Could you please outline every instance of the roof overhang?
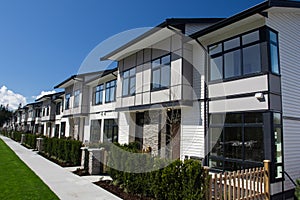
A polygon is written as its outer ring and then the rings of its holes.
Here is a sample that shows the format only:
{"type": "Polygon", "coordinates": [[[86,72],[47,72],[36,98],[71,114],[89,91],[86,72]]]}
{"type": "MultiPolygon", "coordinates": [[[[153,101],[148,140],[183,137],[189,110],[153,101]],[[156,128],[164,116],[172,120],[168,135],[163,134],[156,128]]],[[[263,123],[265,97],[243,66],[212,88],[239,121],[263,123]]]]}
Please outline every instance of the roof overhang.
{"type": "Polygon", "coordinates": [[[149,31],[133,40],[130,42],[115,50],[101,58],[100,60],[113,60],[117,61],[122,59],[142,49],[147,48],[154,44],[171,36],[177,33],[172,29],[174,28],[170,29],[167,27],[162,27],[164,28],[159,27],[155,27],[149,31]]]}

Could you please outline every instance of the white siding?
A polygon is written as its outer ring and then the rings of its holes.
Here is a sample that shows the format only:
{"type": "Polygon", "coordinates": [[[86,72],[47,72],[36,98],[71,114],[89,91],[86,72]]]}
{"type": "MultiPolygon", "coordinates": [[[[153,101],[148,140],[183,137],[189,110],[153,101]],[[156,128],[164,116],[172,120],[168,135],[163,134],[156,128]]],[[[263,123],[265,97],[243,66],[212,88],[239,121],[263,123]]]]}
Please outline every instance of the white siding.
{"type": "MultiPolygon", "coordinates": [[[[299,79],[300,75],[300,44],[299,46],[300,37],[299,33],[300,29],[300,13],[295,13],[294,10],[285,9],[281,10],[287,12],[280,12],[280,10],[269,13],[269,17],[267,20],[267,25],[275,30],[279,32],[279,48],[281,72],[282,99],[283,115],[285,117],[289,117],[300,118],[299,106],[300,104],[299,79]]],[[[289,120],[285,119],[283,122],[284,148],[285,170],[294,180],[300,178],[299,161],[300,163],[300,137],[299,133],[300,127],[300,121],[296,120],[289,120]]],[[[293,186],[287,178],[284,185],[286,190],[293,188],[293,186]]]]}
{"type": "Polygon", "coordinates": [[[195,103],[194,101],[193,107],[186,107],[182,108],[181,113],[182,111],[181,140],[181,149],[180,151],[181,155],[181,159],[183,159],[185,155],[186,156],[194,156],[204,158],[205,156],[205,150],[204,146],[205,142],[204,125],[204,103],[200,103],[196,101],[195,103]]]}
{"type": "MultiPolygon", "coordinates": [[[[300,133],[300,121],[290,120],[285,120],[287,119],[283,120],[283,132],[284,148],[284,152],[285,170],[292,178],[295,182],[296,179],[300,179],[300,170],[299,166],[300,160],[300,147],[299,143],[300,133]]],[[[293,184],[289,180],[287,177],[285,183],[285,188],[286,190],[291,189],[293,188],[293,184]]]]}

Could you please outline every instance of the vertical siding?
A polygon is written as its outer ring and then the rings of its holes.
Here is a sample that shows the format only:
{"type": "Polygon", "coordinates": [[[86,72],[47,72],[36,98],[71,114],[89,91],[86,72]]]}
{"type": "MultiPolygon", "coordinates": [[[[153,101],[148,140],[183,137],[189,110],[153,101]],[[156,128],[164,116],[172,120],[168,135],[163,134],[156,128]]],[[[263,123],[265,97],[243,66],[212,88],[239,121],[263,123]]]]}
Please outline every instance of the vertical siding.
{"type": "Polygon", "coordinates": [[[129,141],[129,128],[130,120],[129,122],[130,117],[130,113],[120,112],[119,115],[119,122],[118,126],[119,130],[119,143],[122,144],[127,144],[129,141]]]}
{"type": "MultiPolygon", "coordinates": [[[[281,72],[282,99],[283,115],[285,117],[291,117],[300,119],[300,95],[299,88],[300,66],[299,67],[300,59],[300,47],[299,43],[300,37],[299,33],[300,29],[300,17],[299,13],[287,12],[276,12],[272,13],[269,13],[269,17],[267,20],[267,25],[279,32],[279,48],[281,72]]],[[[284,119],[283,123],[285,167],[285,171],[287,171],[294,180],[300,177],[299,163],[300,161],[300,138],[299,134],[300,130],[300,121],[284,119]]],[[[287,178],[285,182],[286,190],[292,188],[293,186],[287,178]]]]}
{"type": "Polygon", "coordinates": [[[204,130],[204,111],[203,113],[204,107],[204,103],[200,103],[196,101],[195,103],[194,101],[193,107],[188,107],[182,108],[182,116],[181,137],[181,158],[184,158],[184,156],[194,156],[203,158],[205,157],[204,146],[204,141],[205,137],[204,130]]]}

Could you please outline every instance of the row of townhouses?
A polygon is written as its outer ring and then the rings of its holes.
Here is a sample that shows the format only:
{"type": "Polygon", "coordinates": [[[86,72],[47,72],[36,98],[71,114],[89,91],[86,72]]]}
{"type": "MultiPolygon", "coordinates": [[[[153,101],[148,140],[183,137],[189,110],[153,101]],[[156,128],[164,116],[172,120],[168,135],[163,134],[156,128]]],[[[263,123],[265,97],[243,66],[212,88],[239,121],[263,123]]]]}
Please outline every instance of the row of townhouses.
{"type": "Polygon", "coordinates": [[[65,91],[42,97],[18,110],[14,121],[24,130],[53,137],[70,137],[83,141],[86,145],[102,142],[117,142],[121,143],[138,142],[142,148],[151,147],[153,155],[176,159],[197,158],[203,160],[203,164],[208,166],[214,171],[230,171],[252,167],[261,166],[263,160],[271,160],[271,191],[273,199],[282,199],[281,195],[292,196],[294,186],[292,180],[300,178],[300,111],[300,92],[299,88],[300,66],[300,2],[289,0],[269,0],[226,19],[215,18],[169,19],[124,45],[105,55],[99,55],[99,59],[116,61],[119,65],[114,69],[72,76],[56,86],[65,91]]]}

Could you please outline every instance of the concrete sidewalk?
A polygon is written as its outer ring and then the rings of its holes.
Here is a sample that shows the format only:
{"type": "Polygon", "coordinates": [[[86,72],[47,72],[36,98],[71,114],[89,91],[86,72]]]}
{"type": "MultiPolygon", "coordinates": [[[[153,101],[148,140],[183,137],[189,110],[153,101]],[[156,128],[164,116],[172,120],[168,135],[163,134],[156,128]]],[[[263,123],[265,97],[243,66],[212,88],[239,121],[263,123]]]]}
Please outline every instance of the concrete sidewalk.
{"type": "Polygon", "coordinates": [[[96,199],[103,200],[120,200],[120,198],[97,186],[92,183],[87,179],[83,177],[80,177],[52,162],[39,155],[35,152],[24,147],[18,143],[4,136],[0,136],[1,139],[16,153],[19,158],[41,178],[44,183],[48,185],[51,190],[62,200],[81,199],[85,199],[92,200],[96,199]]]}

